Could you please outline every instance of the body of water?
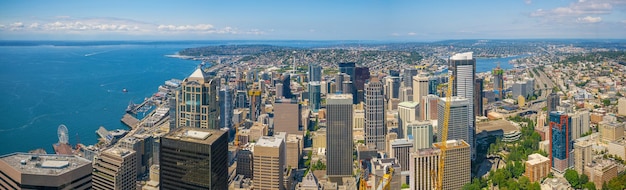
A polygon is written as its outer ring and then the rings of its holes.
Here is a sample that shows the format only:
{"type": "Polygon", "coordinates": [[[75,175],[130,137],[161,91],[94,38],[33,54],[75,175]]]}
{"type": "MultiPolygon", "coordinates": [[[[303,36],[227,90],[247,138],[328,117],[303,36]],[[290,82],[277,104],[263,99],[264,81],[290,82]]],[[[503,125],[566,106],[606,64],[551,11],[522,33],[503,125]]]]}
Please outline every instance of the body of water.
{"type": "Polygon", "coordinates": [[[129,129],[119,122],[130,100],[138,103],[158,90],[158,86],[172,78],[182,79],[191,73],[200,62],[166,57],[190,45],[111,45],[109,46],[6,46],[0,48],[0,155],[18,151],[23,152],[38,148],[45,148],[48,153],[53,153],[52,144],[58,142],[57,127],[62,123],[68,127],[70,143],[75,145],[78,140],[84,144],[93,144],[97,142],[95,131],[100,125],[110,129],[129,129]],[[121,92],[125,87],[129,92],[121,92]]]}
{"type": "Polygon", "coordinates": [[[500,67],[503,69],[508,70],[506,69],[511,69],[515,66],[514,65],[509,63],[509,61],[526,57],[530,56],[528,55],[518,55],[514,56],[499,58],[477,58],[476,61],[476,72],[478,73],[491,71],[492,69],[496,67],[498,62],[500,63],[500,67]]]}

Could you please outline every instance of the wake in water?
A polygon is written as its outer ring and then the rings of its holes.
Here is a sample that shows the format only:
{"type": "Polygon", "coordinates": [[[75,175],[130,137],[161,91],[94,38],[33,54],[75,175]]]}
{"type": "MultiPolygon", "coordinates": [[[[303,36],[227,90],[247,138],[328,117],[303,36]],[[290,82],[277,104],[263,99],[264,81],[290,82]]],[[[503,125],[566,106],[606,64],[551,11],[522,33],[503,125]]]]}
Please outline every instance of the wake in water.
{"type": "Polygon", "coordinates": [[[87,57],[100,54],[105,53],[112,51],[114,50],[106,50],[108,51],[95,52],[86,54],[83,56],[87,57]]]}
{"type": "Polygon", "coordinates": [[[4,132],[16,130],[20,129],[24,129],[32,125],[38,120],[44,117],[48,116],[57,115],[61,115],[59,114],[43,114],[38,116],[37,116],[33,118],[27,123],[19,127],[6,129],[0,129],[0,132],[4,132]]]}

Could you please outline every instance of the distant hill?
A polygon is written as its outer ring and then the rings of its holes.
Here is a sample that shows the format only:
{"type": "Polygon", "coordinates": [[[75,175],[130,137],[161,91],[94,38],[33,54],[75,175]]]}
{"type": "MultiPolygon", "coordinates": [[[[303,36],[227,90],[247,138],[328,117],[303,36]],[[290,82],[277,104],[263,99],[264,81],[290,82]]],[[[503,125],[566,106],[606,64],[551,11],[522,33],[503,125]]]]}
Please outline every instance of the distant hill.
{"type": "Polygon", "coordinates": [[[221,55],[254,55],[267,52],[275,51],[294,50],[299,49],[292,47],[276,46],[270,45],[220,45],[218,46],[210,46],[191,48],[184,49],[178,53],[181,55],[188,56],[198,56],[221,55]]]}

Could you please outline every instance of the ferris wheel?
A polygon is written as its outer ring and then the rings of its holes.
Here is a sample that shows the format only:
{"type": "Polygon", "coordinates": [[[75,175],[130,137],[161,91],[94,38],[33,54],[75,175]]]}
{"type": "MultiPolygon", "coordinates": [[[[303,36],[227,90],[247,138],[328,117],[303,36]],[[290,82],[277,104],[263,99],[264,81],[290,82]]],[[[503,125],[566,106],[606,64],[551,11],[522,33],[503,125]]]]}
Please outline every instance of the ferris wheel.
{"type": "Polygon", "coordinates": [[[68,144],[69,138],[68,134],[68,130],[66,126],[62,124],[58,126],[58,135],[59,143],[62,144],[68,144]]]}

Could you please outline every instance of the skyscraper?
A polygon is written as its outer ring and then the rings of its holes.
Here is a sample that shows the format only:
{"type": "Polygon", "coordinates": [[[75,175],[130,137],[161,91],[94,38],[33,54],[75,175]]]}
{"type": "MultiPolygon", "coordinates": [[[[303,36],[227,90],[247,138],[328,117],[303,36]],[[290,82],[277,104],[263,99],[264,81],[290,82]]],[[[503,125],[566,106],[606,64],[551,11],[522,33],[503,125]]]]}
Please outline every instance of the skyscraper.
{"type": "Polygon", "coordinates": [[[385,89],[384,94],[385,92],[385,98],[388,100],[394,98],[399,98],[400,79],[399,77],[389,76],[386,78],[385,79],[385,89]]]}
{"type": "Polygon", "coordinates": [[[483,90],[483,80],[482,78],[478,78],[475,80],[474,87],[474,100],[473,98],[474,104],[474,115],[477,116],[483,116],[483,98],[482,94],[483,90]]]}
{"type": "Polygon", "coordinates": [[[365,144],[371,148],[375,149],[379,151],[386,151],[385,141],[385,137],[387,130],[385,123],[385,111],[383,91],[383,85],[377,78],[373,78],[370,82],[366,84],[365,91],[365,102],[364,106],[365,112],[365,144]]]}
{"type": "Polygon", "coordinates": [[[426,120],[437,120],[438,118],[438,101],[441,98],[433,94],[430,94],[426,96],[423,96],[419,105],[420,105],[420,109],[419,113],[420,115],[419,120],[425,121],[426,120]]]}
{"type": "MultiPolygon", "coordinates": [[[[547,101],[547,116],[546,118],[550,119],[550,113],[553,111],[557,111],[557,106],[561,105],[560,104],[560,97],[555,93],[553,92],[549,94],[546,101],[547,101]]],[[[549,122],[548,123],[549,125],[549,122]]]]}
{"type": "Polygon", "coordinates": [[[43,154],[15,153],[6,155],[0,156],[0,189],[54,189],[65,190],[74,189],[79,190],[92,189],[92,162],[79,156],[43,154]]]}
{"type": "MultiPolygon", "coordinates": [[[[470,135],[468,130],[468,124],[469,116],[466,112],[471,112],[471,107],[469,107],[469,100],[465,98],[455,96],[451,98],[450,107],[450,112],[448,128],[448,139],[455,139],[468,140],[470,135]]],[[[443,122],[445,107],[446,102],[446,98],[441,98],[438,103],[438,118],[441,118],[438,120],[437,141],[441,141],[442,139],[441,132],[444,125],[443,122]]]]}
{"type": "Polygon", "coordinates": [[[552,168],[559,172],[565,172],[566,169],[571,167],[569,161],[571,152],[573,148],[573,143],[571,137],[571,120],[569,116],[563,112],[554,111],[550,113],[549,131],[550,147],[550,153],[549,157],[552,163],[552,168]]]}
{"type": "Polygon", "coordinates": [[[440,95],[439,94],[437,90],[438,90],[438,86],[441,82],[441,78],[437,76],[433,76],[429,78],[428,85],[428,94],[440,95]]]}
{"type": "Polygon", "coordinates": [[[413,76],[417,75],[418,74],[418,70],[414,68],[407,68],[403,70],[402,83],[404,87],[412,87],[413,85],[413,76]]]}
{"type": "Polygon", "coordinates": [[[254,164],[253,171],[254,175],[254,179],[253,181],[255,189],[264,190],[268,190],[283,189],[284,183],[283,184],[284,175],[283,175],[285,164],[285,159],[286,159],[284,139],[277,137],[262,136],[255,145],[253,154],[254,164]]]}
{"type": "Polygon", "coordinates": [[[220,128],[232,128],[233,124],[232,123],[232,115],[234,110],[233,105],[234,104],[233,97],[234,97],[233,90],[229,89],[229,88],[228,84],[227,86],[226,84],[224,88],[220,90],[219,94],[220,114],[220,128]]]}
{"type": "Polygon", "coordinates": [[[308,80],[309,82],[316,81],[321,81],[322,73],[322,67],[318,64],[314,63],[310,63],[308,67],[308,80]]]}
{"type": "Polygon", "coordinates": [[[177,129],[162,137],[161,136],[160,159],[160,185],[161,189],[228,189],[228,138],[225,131],[210,129],[204,129],[183,127],[177,129]]]}
{"type": "Polygon", "coordinates": [[[303,135],[303,133],[300,129],[300,123],[302,119],[301,109],[301,105],[294,99],[276,99],[274,105],[274,133],[279,132],[285,132],[289,134],[303,135]]]}
{"type": "Polygon", "coordinates": [[[256,87],[252,87],[248,92],[250,102],[249,111],[249,116],[250,120],[255,121],[257,120],[257,118],[261,113],[262,106],[261,91],[256,87]]]}
{"type": "MultiPolygon", "coordinates": [[[[462,189],[462,186],[470,182],[471,176],[471,162],[469,144],[462,140],[449,140],[446,142],[447,148],[444,169],[443,185],[442,189],[462,189]]],[[[409,163],[410,179],[409,185],[411,190],[429,190],[435,188],[435,184],[432,178],[432,172],[438,172],[439,159],[440,158],[442,142],[434,143],[432,148],[420,149],[413,153],[411,155],[409,163]]]]}
{"type": "Polygon", "coordinates": [[[353,84],[356,90],[356,97],[353,96],[353,104],[357,104],[364,101],[364,86],[366,82],[366,81],[370,79],[370,75],[369,68],[367,67],[356,67],[355,70],[355,77],[353,81],[353,84]]]}
{"type": "Polygon", "coordinates": [[[135,151],[121,148],[111,148],[104,151],[94,159],[93,170],[93,179],[92,184],[94,189],[98,190],[99,189],[105,190],[114,189],[134,189],[136,186],[137,176],[137,172],[135,151]]]}
{"type": "Polygon", "coordinates": [[[429,82],[429,78],[425,76],[421,75],[417,75],[413,77],[413,101],[418,102],[420,102],[423,95],[424,96],[425,96],[429,94],[429,85],[428,87],[429,82]]]}
{"type": "Polygon", "coordinates": [[[399,98],[400,102],[413,101],[413,92],[412,87],[401,87],[400,90],[400,94],[399,98]]]}
{"type": "Polygon", "coordinates": [[[433,140],[433,127],[430,121],[426,121],[420,122],[415,121],[407,124],[407,133],[408,139],[412,139],[412,140],[414,144],[413,146],[414,150],[416,150],[424,148],[429,148],[432,146],[433,140]]]}
{"type": "Polygon", "coordinates": [[[327,126],[326,139],[327,147],[326,151],[327,163],[327,175],[330,177],[341,177],[352,176],[352,166],[353,158],[352,156],[353,142],[352,138],[353,114],[352,96],[347,94],[339,94],[335,95],[330,95],[327,99],[327,126]]]}
{"type": "Polygon", "coordinates": [[[416,121],[418,116],[419,106],[418,102],[402,102],[398,104],[398,137],[401,138],[407,138],[406,134],[407,132],[407,126],[410,122],[415,121],[416,121]]]}
{"type": "Polygon", "coordinates": [[[492,70],[492,74],[494,79],[493,84],[493,89],[495,92],[497,100],[503,100],[504,96],[504,80],[503,75],[504,71],[500,68],[499,63],[498,66],[492,70]]]}
{"type": "Polygon", "coordinates": [[[176,95],[176,127],[189,127],[215,129],[219,129],[219,121],[220,109],[218,99],[218,95],[220,79],[218,78],[213,78],[203,71],[201,67],[198,67],[188,78],[184,79],[181,85],[181,90],[176,95]]]}
{"type": "Polygon", "coordinates": [[[291,91],[291,78],[290,74],[286,73],[282,75],[281,84],[282,82],[282,96],[288,99],[294,98],[293,97],[293,95],[291,91]]]}
{"type": "Polygon", "coordinates": [[[309,83],[309,105],[310,109],[314,112],[316,112],[320,109],[321,105],[321,86],[319,81],[314,81],[309,83]]]}
{"type": "Polygon", "coordinates": [[[474,89],[476,65],[476,60],[473,56],[473,52],[468,52],[464,53],[456,54],[450,57],[449,62],[450,66],[449,67],[454,77],[453,86],[453,95],[466,98],[470,102],[468,107],[472,109],[467,113],[469,118],[468,125],[468,133],[470,134],[468,139],[463,139],[471,146],[472,159],[476,158],[475,157],[475,143],[474,139],[475,129],[475,115],[473,110],[475,105],[474,104],[474,89]]]}
{"type": "Polygon", "coordinates": [[[343,62],[338,64],[339,70],[340,73],[344,73],[350,76],[350,81],[352,81],[355,77],[355,63],[353,62],[343,62]]]}

